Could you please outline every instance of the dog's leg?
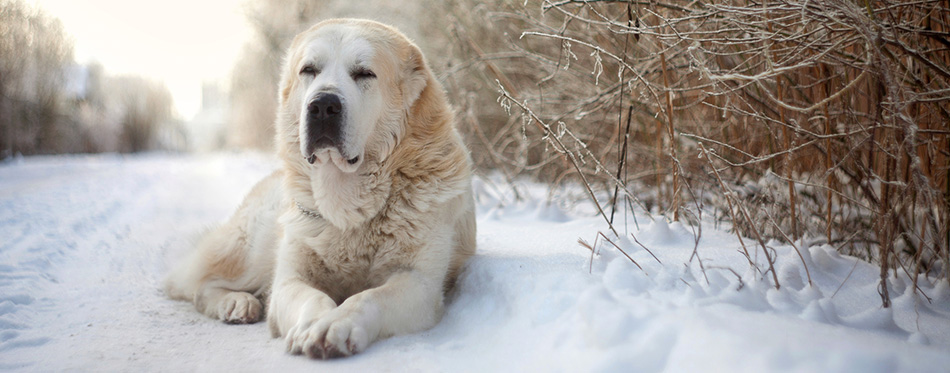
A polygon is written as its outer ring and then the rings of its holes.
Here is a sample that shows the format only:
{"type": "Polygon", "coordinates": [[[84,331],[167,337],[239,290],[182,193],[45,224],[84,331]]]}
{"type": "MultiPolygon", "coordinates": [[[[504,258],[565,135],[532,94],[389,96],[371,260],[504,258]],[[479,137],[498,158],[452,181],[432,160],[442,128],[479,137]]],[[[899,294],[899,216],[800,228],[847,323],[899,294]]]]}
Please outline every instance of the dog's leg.
{"type": "Polygon", "coordinates": [[[235,213],[227,222],[205,234],[197,244],[193,252],[172,271],[166,281],[166,292],[171,298],[193,301],[198,311],[229,323],[251,323],[259,321],[263,315],[262,303],[254,294],[264,294],[269,287],[273,271],[274,255],[277,239],[276,217],[279,212],[281,173],[276,172],[262,180],[255,186],[235,213]]]}
{"type": "Polygon", "coordinates": [[[265,249],[249,247],[245,228],[233,220],[209,232],[199,243],[195,251],[169,278],[167,285],[167,292],[176,299],[191,300],[199,312],[211,317],[235,324],[253,323],[259,321],[263,314],[262,304],[253,293],[262,293],[267,287],[271,271],[265,249]]]}
{"type": "Polygon", "coordinates": [[[289,279],[276,281],[274,289],[271,295],[268,316],[268,323],[273,337],[284,336],[288,352],[295,354],[304,353],[311,357],[317,357],[310,341],[309,331],[312,324],[338,305],[326,294],[297,278],[287,278],[289,279]]]}
{"type": "Polygon", "coordinates": [[[232,324],[254,323],[261,320],[263,313],[262,303],[253,293],[260,293],[265,290],[271,273],[266,255],[254,255],[254,249],[248,246],[241,230],[229,223],[208,235],[199,247],[199,262],[198,266],[200,277],[192,299],[198,311],[210,317],[216,318],[232,324]]]}
{"type": "Polygon", "coordinates": [[[231,324],[241,324],[254,323],[260,320],[263,313],[262,303],[253,294],[242,291],[233,291],[226,288],[225,281],[206,281],[195,294],[194,302],[197,309],[208,316],[217,318],[231,324]]]}
{"type": "Polygon", "coordinates": [[[308,339],[306,334],[312,323],[337,306],[336,302],[327,294],[315,288],[313,284],[314,265],[318,262],[313,251],[291,238],[296,235],[285,233],[278,252],[267,318],[272,337],[284,337],[288,352],[295,354],[307,353],[313,357],[310,350],[304,350],[304,342],[308,339]]]}
{"type": "Polygon", "coordinates": [[[379,338],[415,332],[429,328],[436,324],[441,317],[443,305],[442,278],[428,278],[418,271],[410,270],[393,275],[384,285],[351,296],[338,307],[327,312],[313,322],[299,325],[294,342],[298,348],[311,357],[325,358],[351,355],[362,351],[371,343],[379,338]]]}

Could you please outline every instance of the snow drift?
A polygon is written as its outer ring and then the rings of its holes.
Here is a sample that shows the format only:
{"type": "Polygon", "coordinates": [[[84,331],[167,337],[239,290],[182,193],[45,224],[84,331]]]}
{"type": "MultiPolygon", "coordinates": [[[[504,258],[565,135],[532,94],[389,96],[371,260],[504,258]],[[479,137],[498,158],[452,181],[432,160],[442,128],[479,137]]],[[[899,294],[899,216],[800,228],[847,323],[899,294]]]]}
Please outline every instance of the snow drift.
{"type": "Polygon", "coordinates": [[[264,324],[230,325],[199,315],[188,303],[168,300],[159,289],[169,263],[185,253],[202,230],[225,219],[255,182],[276,167],[276,160],[255,154],[175,155],[152,154],[128,157],[114,155],[22,158],[0,164],[0,369],[19,371],[93,370],[98,371],[277,371],[313,369],[336,371],[588,371],[623,372],[771,371],[844,372],[947,371],[950,357],[950,285],[922,278],[920,288],[932,301],[918,295],[904,274],[890,276],[894,307],[881,309],[875,267],[822,246],[801,248],[813,281],[810,286],[797,253],[791,247],[773,243],[781,289],[776,289],[759,273],[751,270],[734,235],[705,223],[698,243],[691,227],[638,215],[617,228],[625,236],[613,245],[599,238],[594,253],[577,243],[579,238],[592,243],[603,226],[601,219],[580,211],[563,211],[544,202],[545,189],[524,183],[521,202],[486,181],[476,180],[479,220],[478,253],[467,265],[442,321],[430,331],[383,340],[356,357],[330,361],[314,361],[284,353],[284,341],[271,339],[264,324]]]}

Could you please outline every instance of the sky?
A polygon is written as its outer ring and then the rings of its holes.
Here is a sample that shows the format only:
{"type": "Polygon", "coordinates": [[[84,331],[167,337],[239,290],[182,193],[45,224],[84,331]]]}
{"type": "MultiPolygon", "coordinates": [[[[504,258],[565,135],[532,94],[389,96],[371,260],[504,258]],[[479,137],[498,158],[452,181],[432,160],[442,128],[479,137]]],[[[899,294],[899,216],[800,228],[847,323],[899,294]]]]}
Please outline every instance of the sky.
{"type": "Polygon", "coordinates": [[[187,122],[200,110],[202,82],[208,81],[226,84],[232,68],[244,42],[250,38],[251,32],[243,11],[244,0],[175,0],[153,1],[103,0],[33,0],[32,2],[60,20],[74,41],[76,61],[81,64],[97,61],[111,74],[131,74],[165,82],[172,94],[178,114],[187,122]]]}

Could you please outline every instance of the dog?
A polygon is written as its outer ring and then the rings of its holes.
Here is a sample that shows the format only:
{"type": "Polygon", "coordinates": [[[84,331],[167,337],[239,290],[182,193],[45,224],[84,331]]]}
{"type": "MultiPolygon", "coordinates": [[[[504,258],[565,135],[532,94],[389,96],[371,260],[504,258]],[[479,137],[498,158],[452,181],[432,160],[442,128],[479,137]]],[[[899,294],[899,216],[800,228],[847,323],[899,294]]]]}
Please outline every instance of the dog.
{"type": "Polygon", "coordinates": [[[373,21],[335,18],[317,24],[296,36],[286,55],[280,84],[275,139],[281,167],[255,185],[229,221],[203,235],[187,258],[169,274],[165,287],[169,298],[192,301],[198,311],[231,324],[255,323],[265,317],[273,338],[284,337],[289,353],[324,359],[351,355],[365,350],[374,340],[421,331],[434,326],[441,318],[445,299],[465,262],[475,251],[476,226],[471,182],[472,160],[455,126],[454,113],[419,48],[396,29],[373,21]]]}

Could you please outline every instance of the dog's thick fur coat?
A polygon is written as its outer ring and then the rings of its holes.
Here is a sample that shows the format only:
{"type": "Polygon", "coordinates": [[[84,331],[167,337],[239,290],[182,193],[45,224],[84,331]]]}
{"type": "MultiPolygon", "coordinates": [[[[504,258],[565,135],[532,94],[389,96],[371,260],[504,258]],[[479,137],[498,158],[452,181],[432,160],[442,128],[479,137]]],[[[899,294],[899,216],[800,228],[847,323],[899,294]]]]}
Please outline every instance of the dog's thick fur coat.
{"type": "Polygon", "coordinates": [[[284,337],[290,353],[322,358],[358,353],[379,338],[428,329],[441,319],[444,293],[451,286],[465,260],[475,252],[475,223],[471,184],[471,161],[454,124],[454,118],[443,91],[417,47],[395,29],[372,21],[341,19],[324,21],[297,36],[288,51],[280,85],[276,143],[283,167],[257,184],[229,221],[202,237],[192,255],[170,274],[165,288],[171,298],[193,301],[199,312],[232,323],[253,323],[264,317],[263,301],[268,303],[265,316],[274,337],[284,337]]]}

